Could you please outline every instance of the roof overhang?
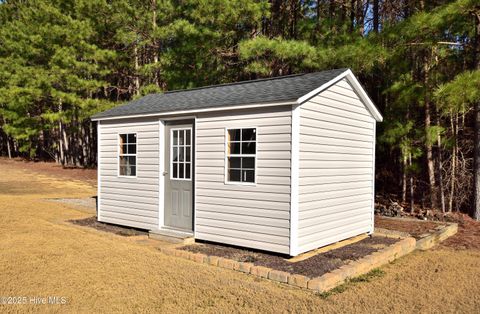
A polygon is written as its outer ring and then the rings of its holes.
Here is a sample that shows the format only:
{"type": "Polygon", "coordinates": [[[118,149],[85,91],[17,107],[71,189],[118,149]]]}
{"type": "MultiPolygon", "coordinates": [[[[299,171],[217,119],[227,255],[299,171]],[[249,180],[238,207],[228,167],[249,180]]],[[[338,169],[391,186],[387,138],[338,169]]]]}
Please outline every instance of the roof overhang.
{"type": "Polygon", "coordinates": [[[314,90],[305,95],[301,97],[297,100],[297,104],[301,104],[305,102],[328,88],[344,78],[351,84],[355,91],[364,103],[368,110],[375,120],[379,122],[383,121],[383,117],[378,110],[366,92],[350,69],[349,69],[344,72],[333,79],[314,90]]]}
{"type": "Polygon", "coordinates": [[[280,102],[263,103],[231,106],[214,107],[199,109],[184,110],[163,112],[159,113],[151,113],[121,116],[103,117],[96,118],[92,116],[91,120],[95,121],[114,120],[132,118],[157,117],[162,117],[176,115],[183,115],[200,113],[207,112],[225,111],[234,110],[256,108],[270,107],[275,106],[290,105],[294,105],[298,102],[294,98],[293,100],[280,102]]]}

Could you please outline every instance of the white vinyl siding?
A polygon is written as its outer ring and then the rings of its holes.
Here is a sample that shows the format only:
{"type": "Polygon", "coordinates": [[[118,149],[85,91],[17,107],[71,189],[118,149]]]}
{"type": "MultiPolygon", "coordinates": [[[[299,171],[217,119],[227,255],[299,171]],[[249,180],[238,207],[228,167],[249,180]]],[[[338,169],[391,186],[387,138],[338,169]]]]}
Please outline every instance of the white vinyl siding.
{"type": "Polygon", "coordinates": [[[299,202],[298,249],[300,253],[360,234],[373,231],[373,185],[375,120],[345,78],[301,105],[300,110],[299,169],[299,202]]]}
{"type": "Polygon", "coordinates": [[[289,254],[290,213],[291,105],[274,108],[228,111],[217,113],[200,114],[196,121],[196,176],[195,237],[199,239],[289,254]],[[256,128],[257,135],[256,174],[256,183],[251,185],[233,184],[225,184],[225,152],[226,128],[256,128]]]}
{"type": "Polygon", "coordinates": [[[154,118],[137,119],[102,121],[99,127],[100,153],[100,166],[99,170],[100,182],[100,221],[145,229],[158,229],[159,197],[159,128],[158,119],[154,118]],[[128,134],[133,133],[137,134],[136,169],[136,177],[123,177],[118,175],[118,152],[119,134],[128,134]]]}

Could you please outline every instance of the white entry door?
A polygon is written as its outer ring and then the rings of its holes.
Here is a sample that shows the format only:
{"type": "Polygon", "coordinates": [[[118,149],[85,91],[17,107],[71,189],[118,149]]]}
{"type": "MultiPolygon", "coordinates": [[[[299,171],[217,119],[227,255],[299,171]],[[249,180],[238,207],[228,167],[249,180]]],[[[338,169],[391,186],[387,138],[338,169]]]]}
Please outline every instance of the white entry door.
{"type": "Polygon", "coordinates": [[[164,222],[166,226],[191,231],[193,230],[192,189],[193,160],[193,143],[192,124],[173,124],[167,123],[165,130],[165,167],[166,171],[165,176],[165,201],[164,214],[165,212],[164,222]]]}

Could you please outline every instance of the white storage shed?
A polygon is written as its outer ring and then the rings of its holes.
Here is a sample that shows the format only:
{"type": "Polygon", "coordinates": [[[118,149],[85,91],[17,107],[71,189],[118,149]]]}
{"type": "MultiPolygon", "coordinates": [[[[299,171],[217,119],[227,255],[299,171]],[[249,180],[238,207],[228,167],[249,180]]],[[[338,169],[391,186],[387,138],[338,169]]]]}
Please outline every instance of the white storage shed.
{"type": "Polygon", "coordinates": [[[349,68],[257,80],[149,95],[93,116],[91,120],[98,121],[98,221],[146,229],[153,233],[183,236],[193,236],[197,239],[287,254],[292,256],[360,234],[374,232],[375,125],[383,118],[349,68]]]}

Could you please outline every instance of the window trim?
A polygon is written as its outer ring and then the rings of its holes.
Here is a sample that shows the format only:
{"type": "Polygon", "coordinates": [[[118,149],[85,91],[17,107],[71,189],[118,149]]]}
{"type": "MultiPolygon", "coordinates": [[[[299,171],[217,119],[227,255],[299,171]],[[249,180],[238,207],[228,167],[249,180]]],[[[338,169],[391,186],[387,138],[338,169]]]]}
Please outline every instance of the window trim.
{"type": "Polygon", "coordinates": [[[177,128],[170,128],[170,144],[168,148],[170,150],[169,155],[170,163],[169,161],[169,166],[170,180],[181,181],[192,181],[193,167],[193,154],[192,156],[193,149],[192,151],[193,145],[193,137],[194,139],[192,127],[179,127],[177,128]],[[173,178],[173,131],[178,131],[181,130],[190,130],[190,137],[191,135],[190,142],[190,178],[173,178]]]}
{"type": "Polygon", "coordinates": [[[136,179],[138,175],[138,141],[139,137],[137,132],[118,132],[117,135],[117,177],[122,178],[127,178],[136,179]],[[121,135],[127,135],[129,134],[134,134],[136,138],[136,153],[134,154],[122,154],[122,156],[135,156],[136,158],[136,162],[135,167],[136,171],[134,176],[122,175],[120,173],[120,143],[121,135]]]}
{"type": "Polygon", "coordinates": [[[257,159],[258,153],[258,143],[259,143],[258,139],[259,131],[258,133],[259,128],[256,126],[247,126],[243,127],[226,127],[224,135],[224,184],[227,185],[257,186],[257,179],[258,157],[257,159]],[[254,176],[254,182],[229,181],[228,178],[228,131],[231,130],[235,130],[238,129],[255,129],[256,133],[255,148],[255,155],[250,154],[244,155],[233,155],[240,157],[252,157],[255,159],[254,176]]]}

